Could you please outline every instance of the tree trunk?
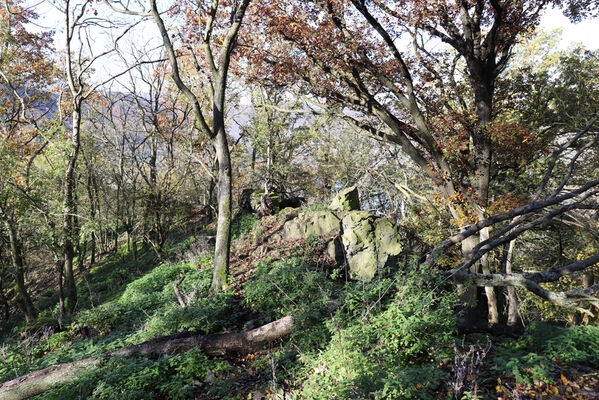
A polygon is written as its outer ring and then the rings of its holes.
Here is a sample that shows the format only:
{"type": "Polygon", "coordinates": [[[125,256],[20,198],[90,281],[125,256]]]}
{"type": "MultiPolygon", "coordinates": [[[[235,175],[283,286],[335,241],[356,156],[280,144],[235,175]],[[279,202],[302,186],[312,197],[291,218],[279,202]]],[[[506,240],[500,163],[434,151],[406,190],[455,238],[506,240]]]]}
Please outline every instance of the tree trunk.
{"type": "MultiPolygon", "coordinates": [[[[478,297],[478,289],[475,285],[463,284],[459,284],[457,288],[460,300],[460,304],[458,307],[458,325],[460,329],[466,331],[472,329],[478,322],[481,318],[479,308],[477,307],[478,297]]],[[[461,242],[462,258],[467,258],[471,254],[473,249],[478,243],[478,237],[473,235],[461,242]]],[[[477,263],[471,267],[471,272],[475,273],[479,272],[479,264],[477,263]]]]}
{"type": "Polygon", "coordinates": [[[22,251],[21,244],[18,237],[18,234],[12,222],[4,212],[4,210],[0,210],[1,216],[7,232],[11,251],[11,262],[13,267],[20,300],[18,303],[26,317],[27,321],[29,321],[36,317],[37,313],[34,306],[26,286],[24,276],[24,264],[22,256],[22,251]]]}
{"type": "Polygon", "coordinates": [[[218,206],[217,229],[215,248],[213,276],[211,287],[212,292],[221,291],[227,289],[227,277],[229,270],[229,259],[231,235],[232,201],[232,176],[230,154],[224,124],[224,119],[221,113],[218,123],[215,117],[215,126],[217,134],[213,142],[216,150],[218,161],[218,175],[217,192],[218,206]]]}
{"type": "Polygon", "coordinates": [[[62,260],[56,255],[55,264],[56,264],[59,295],[59,316],[58,318],[59,326],[62,330],[62,323],[65,313],[65,302],[63,282],[63,277],[64,261],[62,260]]]}
{"type": "Polygon", "coordinates": [[[133,261],[136,261],[137,259],[137,239],[135,235],[134,231],[131,231],[131,249],[132,253],[133,261]]]}
{"type": "MultiPolygon", "coordinates": [[[[492,155],[491,150],[491,142],[487,132],[488,126],[492,120],[492,114],[494,87],[494,78],[486,65],[470,61],[469,66],[471,74],[471,84],[474,94],[476,114],[478,118],[475,129],[472,135],[474,150],[475,179],[477,192],[477,198],[476,202],[479,208],[476,212],[480,219],[484,219],[484,211],[488,205],[490,180],[490,171],[492,155]]],[[[488,322],[490,326],[499,325],[499,318],[497,296],[494,287],[485,287],[488,310],[488,322]]],[[[491,267],[489,258],[485,256],[481,261],[483,272],[488,273],[494,272],[491,267]]],[[[489,238],[489,229],[482,229],[479,234],[480,242],[489,238]]]]}
{"type": "Polygon", "coordinates": [[[594,283],[594,277],[592,272],[585,272],[582,276],[582,285],[584,289],[590,288],[594,283]]]}
{"type": "Polygon", "coordinates": [[[2,278],[3,271],[0,270],[0,299],[4,308],[4,314],[3,319],[7,322],[10,316],[10,305],[9,305],[7,297],[4,291],[3,276],[2,278]]]}
{"type": "MultiPolygon", "coordinates": [[[[93,178],[92,175],[92,169],[88,165],[88,173],[86,189],[87,189],[90,206],[90,220],[95,223],[96,215],[96,201],[94,197],[94,191],[92,185],[93,178]]],[[[95,231],[93,231],[90,236],[90,259],[89,268],[91,269],[95,263],[96,249],[96,241],[97,239],[95,231]]]]}
{"type": "Polygon", "coordinates": [[[75,104],[72,114],[72,121],[71,152],[68,158],[67,165],[65,172],[63,214],[64,212],[63,227],[63,248],[64,274],[66,290],[66,297],[68,301],[67,307],[70,312],[74,311],[77,303],[77,292],[73,270],[74,248],[74,243],[79,241],[75,236],[75,229],[74,222],[75,206],[74,193],[76,189],[75,172],[80,146],[81,104],[75,104]]]}
{"type": "MultiPolygon", "coordinates": [[[[497,296],[495,288],[490,286],[484,288],[487,300],[488,314],[488,321],[490,327],[500,325],[500,321],[497,296]]],[[[487,254],[482,257],[481,262],[482,269],[483,273],[488,274],[492,273],[490,265],[491,261],[490,257],[487,254]]],[[[488,227],[481,230],[480,235],[480,240],[483,241],[489,239],[489,229],[488,227]]]]}
{"type": "MultiPolygon", "coordinates": [[[[514,329],[519,328],[522,324],[518,310],[518,301],[515,288],[509,285],[507,289],[508,295],[508,308],[507,325],[509,329],[514,329]]],[[[511,263],[512,259],[515,241],[510,241],[505,246],[506,255],[505,262],[505,272],[511,275],[512,271],[511,263]]]]}
{"type": "Polygon", "coordinates": [[[150,340],[141,344],[123,348],[98,357],[93,357],[69,363],[56,365],[25,375],[4,383],[0,384],[0,400],[22,400],[43,393],[54,385],[67,383],[73,381],[80,372],[98,367],[100,363],[114,356],[129,356],[137,354],[155,354],[160,355],[181,353],[197,347],[209,353],[220,353],[224,352],[245,354],[257,351],[266,345],[290,334],[295,322],[293,317],[288,316],[258,328],[242,333],[230,333],[218,335],[180,337],[183,335],[174,335],[150,340]]]}

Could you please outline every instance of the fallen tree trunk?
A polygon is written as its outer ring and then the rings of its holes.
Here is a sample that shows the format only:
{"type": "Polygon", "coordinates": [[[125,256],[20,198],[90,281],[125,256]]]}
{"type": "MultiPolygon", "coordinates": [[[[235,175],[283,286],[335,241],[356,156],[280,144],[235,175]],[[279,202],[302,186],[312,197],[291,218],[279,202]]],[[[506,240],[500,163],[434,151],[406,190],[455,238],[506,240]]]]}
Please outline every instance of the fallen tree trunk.
{"type": "Polygon", "coordinates": [[[153,339],[140,344],[116,350],[101,356],[88,358],[74,362],[56,365],[37,371],[28,374],[0,384],[0,400],[22,400],[44,392],[54,385],[67,383],[73,381],[81,371],[96,368],[100,362],[107,360],[114,356],[129,356],[137,354],[172,354],[181,353],[197,347],[208,353],[240,353],[245,354],[254,352],[262,348],[267,344],[290,334],[295,321],[292,316],[288,316],[247,332],[210,335],[200,335],[184,337],[176,335],[153,339]]]}

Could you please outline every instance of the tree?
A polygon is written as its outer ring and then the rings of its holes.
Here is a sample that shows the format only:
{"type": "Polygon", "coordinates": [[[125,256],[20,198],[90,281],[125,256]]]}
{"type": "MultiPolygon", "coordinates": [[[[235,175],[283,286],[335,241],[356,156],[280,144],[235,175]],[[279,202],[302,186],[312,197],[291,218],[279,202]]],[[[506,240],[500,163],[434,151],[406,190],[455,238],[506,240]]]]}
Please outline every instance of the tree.
{"type": "Polygon", "coordinates": [[[237,36],[245,15],[250,0],[230,1],[215,0],[191,4],[184,3],[181,7],[186,10],[187,33],[186,40],[188,56],[209,91],[212,127],[202,107],[202,99],[195,94],[190,84],[185,82],[181,72],[179,55],[174,46],[168,30],[155,0],[150,0],[150,11],[140,12],[112,7],[117,11],[128,14],[135,14],[152,18],[160,32],[165,50],[170,63],[172,77],[176,85],[191,105],[196,128],[210,139],[216,151],[218,163],[218,217],[214,261],[214,270],[211,291],[226,290],[230,248],[232,209],[232,175],[230,155],[225,125],[225,102],[228,74],[234,49],[237,42],[237,36]],[[198,45],[203,56],[199,58],[195,51],[194,45],[198,45]]]}
{"type": "Polygon", "coordinates": [[[25,265],[23,243],[19,220],[25,208],[20,194],[30,191],[29,175],[31,164],[47,145],[47,140],[40,137],[40,127],[38,123],[49,110],[48,101],[48,89],[52,82],[51,65],[47,57],[50,49],[51,32],[31,33],[26,28],[27,24],[37,19],[37,15],[23,6],[19,1],[4,0],[0,12],[2,23],[0,31],[0,96],[3,100],[0,106],[0,167],[2,178],[0,178],[0,219],[9,243],[11,260],[19,298],[19,305],[28,320],[37,315],[24,279],[25,265]]]}
{"type": "Polygon", "coordinates": [[[63,258],[66,289],[66,293],[69,300],[68,307],[71,312],[75,309],[77,301],[77,292],[73,269],[73,262],[75,254],[75,244],[79,242],[79,231],[76,219],[76,168],[80,152],[81,138],[81,123],[84,103],[95,93],[98,88],[127,72],[130,68],[114,74],[103,80],[89,84],[89,75],[98,61],[115,52],[119,41],[124,38],[134,25],[123,24],[119,21],[113,21],[99,17],[98,12],[93,6],[91,0],[84,0],[77,2],[70,0],[50,2],[62,14],[64,33],[64,78],[68,87],[70,120],[63,120],[70,129],[70,149],[67,160],[63,185],[63,258]],[[111,29],[118,32],[114,37],[112,47],[98,50],[89,39],[91,35],[97,34],[94,29],[111,29]]]}
{"type": "MultiPolygon", "coordinates": [[[[441,1],[341,0],[316,0],[308,2],[267,1],[262,3],[259,23],[272,39],[262,52],[255,51],[252,59],[258,65],[256,77],[265,76],[265,81],[275,84],[299,80],[307,91],[326,100],[328,106],[336,106],[344,118],[369,133],[398,146],[429,178],[446,201],[457,226],[465,233],[472,225],[489,217],[492,198],[500,194],[493,191],[494,178],[500,170],[515,170],[540,152],[543,144],[539,125],[527,125],[508,101],[500,101],[505,92],[496,89],[510,83],[501,79],[516,43],[538,24],[540,11],[550,2],[542,0],[512,2],[491,0],[466,2],[441,1]],[[399,46],[412,42],[404,51],[399,46]]],[[[464,261],[470,259],[479,242],[485,243],[491,235],[488,225],[460,239],[464,261]]],[[[489,325],[501,322],[494,287],[485,288],[488,304],[489,325]]],[[[473,273],[488,273],[498,268],[486,255],[469,264],[473,273]]],[[[473,300],[474,290],[466,288],[463,300],[473,300]]]]}

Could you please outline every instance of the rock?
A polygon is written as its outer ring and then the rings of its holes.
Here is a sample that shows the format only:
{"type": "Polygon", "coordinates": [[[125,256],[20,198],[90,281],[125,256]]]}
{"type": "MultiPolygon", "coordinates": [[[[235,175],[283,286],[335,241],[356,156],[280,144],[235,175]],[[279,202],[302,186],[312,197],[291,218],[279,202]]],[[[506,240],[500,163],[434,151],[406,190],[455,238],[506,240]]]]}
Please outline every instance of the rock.
{"type": "Polygon", "coordinates": [[[387,265],[389,261],[394,261],[400,253],[402,248],[398,232],[392,221],[386,218],[379,218],[365,211],[355,211],[347,214],[342,221],[342,232],[341,239],[349,268],[350,278],[365,281],[369,281],[373,278],[377,271],[387,265]]]}
{"type": "Polygon", "coordinates": [[[347,260],[350,273],[350,278],[368,281],[372,279],[378,268],[378,257],[374,224],[375,216],[366,211],[355,211],[347,214],[342,221],[342,233],[341,237],[347,260]]]}
{"type": "Polygon", "coordinates": [[[402,250],[402,245],[399,232],[393,221],[388,218],[378,218],[375,222],[375,234],[379,252],[379,257],[383,254],[390,256],[398,256],[402,250]]]}
{"type": "Polygon", "coordinates": [[[327,243],[326,251],[326,255],[337,265],[343,265],[345,258],[344,252],[343,245],[339,237],[335,237],[327,243]]]}
{"type": "Polygon", "coordinates": [[[328,257],[340,266],[347,261],[350,278],[369,282],[379,270],[395,262],[402,249],[399,233],[393,221],[387,218],[378,217],[367,211],[354,211],[344,212],[341,219],[331,211],[317,211],[315,212],[307,212],[297,215],[289,214],[280,232],[282,240],[293,240],[306,239],[311,236],[338,236],[328,241],[325,251],[328,257]]]}
{"type": "Polygon", "coordinates": [[[307,213],[301,214],[296,218],[286,221],[282,229],[282,236],[284,240],[294,240],[307,238],[311,235],[315,236],[339,234],[340,228],[340,220],[335,214],[330,211],[318,211],[313,213],[307,213]]]}
{"type": "Polygon", "coordinates": [[[341,190],[336,196],[335,196],[329,206],[329,209],[336,211],[353,211],[360,210],[359,194],[357,188],[354,186],[341,190]]]}

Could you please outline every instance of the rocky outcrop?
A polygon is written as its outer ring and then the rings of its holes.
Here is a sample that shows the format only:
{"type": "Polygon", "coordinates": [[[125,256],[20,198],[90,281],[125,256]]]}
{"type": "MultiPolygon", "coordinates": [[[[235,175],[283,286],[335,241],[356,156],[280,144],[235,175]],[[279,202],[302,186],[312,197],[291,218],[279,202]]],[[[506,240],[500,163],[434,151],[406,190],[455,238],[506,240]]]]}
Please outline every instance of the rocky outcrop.
{"type": "Polygon", "coordinates": [[[335,197],[334,197],[329,206],[329,209],[336,211],[353,211],[360,210],[359,194],[357,188],[354,186],[341,190],[335,197]]]}
{"type": "Polygon", "coordinates": [[[339,264],[347,263],[349,270],[350,278],[359,280],[368,281],[372,279],[378,270],[391,263],[395,262],[402,249],[401,241],[396,226],[390,219],[379,217],[367,211],[353,211],[335,212],[326,210],[324,211],[304,212],[287,220],[282,227],[281,234],[282,239],[287,240],[305,239],[311,236],[326,236],[329,241],[327,249],[327,254],[339,264]]]}
{"type": "Polygon", "coordinates": [[[366,211],[354,211],[346,214],[342,220],[342,230],[341,241],[343,245],[350,273],[350,278],[368,281],[372,279],[377,271],[387,265],[387,261],[394,261],[396,256],[400,254],[402,247],[396,227],[389,218],[378,218],[374,215],[366,211]]]}
{"type": "Polygon", "coordinates": [[[341,224],[339,217],[330,211],[315,211],[317,212],[306,213],[302,213],[295,218],[287,221],[284,225],[282,231],[282,238],[285,240],[295,240],[305,238],[312,236],[335,235],[339,233],[341,224]]]}

